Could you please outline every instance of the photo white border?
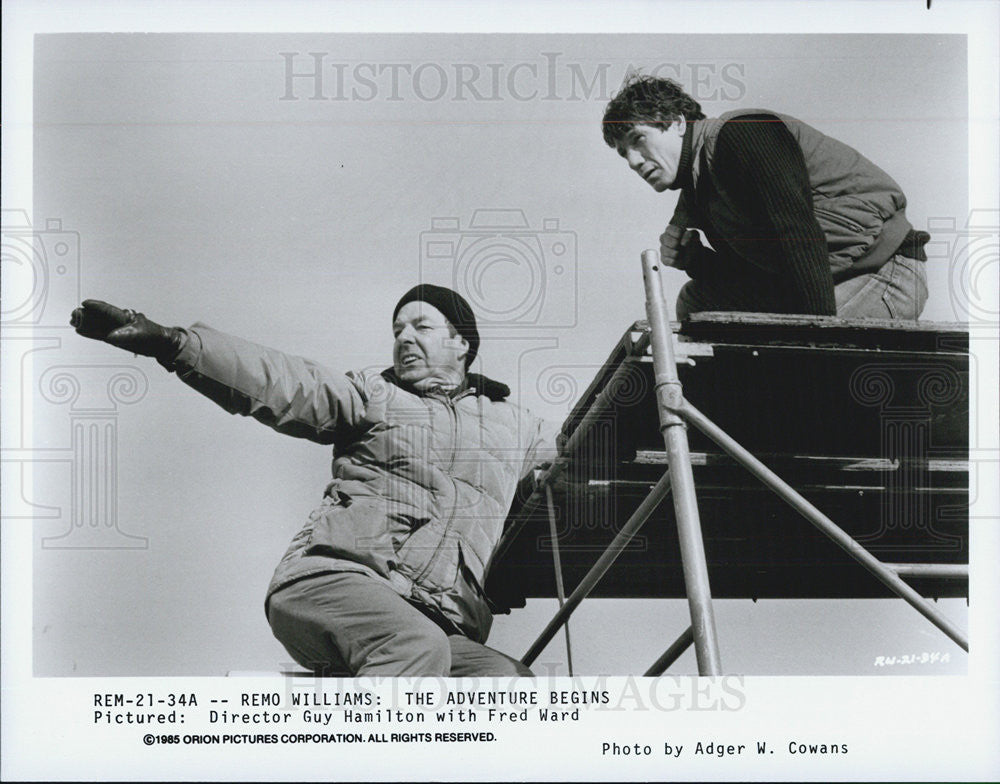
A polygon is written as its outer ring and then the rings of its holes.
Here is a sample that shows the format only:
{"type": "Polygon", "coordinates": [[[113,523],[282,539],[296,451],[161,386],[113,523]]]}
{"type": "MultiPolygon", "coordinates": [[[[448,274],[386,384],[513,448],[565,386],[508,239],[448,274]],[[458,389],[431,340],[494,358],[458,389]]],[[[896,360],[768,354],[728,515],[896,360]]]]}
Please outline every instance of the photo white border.
{"type": "MultiPolygon", "coordinates": [[[[753,33],[954,33],[967,35],[969,57],[970,207],[1000,209],[998,143],[1000,104],[998,3],[934,1],[929,11],[922,0],[830,2],[567,2],[280,2],[36,2],[15,0],[3,3],[2,115],[4,119],[2,203],[11,206],[32,205],[32,35],[57,32],[366,32],[753,33]]],[[[31,526],[4,525],[2,533],[3,679],[1,779],[315,778],[501,779],[506,778],[759,778],[757,770],[735,761],[690,768],[649,767],[638,760],[614,760],[606,766],[581,766],[577,749],[560,734],[535,740],[515,753],[477,755],[485,763],[478,771],[443,757],[431,771],[417,767],[405,746],[388,747],[384,766],[330,769],[328,749],[283,747],[250,753],[232,746],[222,764],[209,754],[168,754],[169,749],[148,749],[108,739],[95,749],[93,733],[83,732],[77,707],[97,690],[196,690],[233,688],[225,679],[114,679],[33,679],[32,670],[31,526]],[[535,760],[526,767],[522,755],[535,760]]],[[[744,724],[782,738],[798,731],[786,717],[805,700],[812,700],[819,727],[840,721],[850,736],[877,738],[868,756],[849,757],[847,766],[819,758],[769,770],[768,777],[813,779],[916,778],[971,780],[1000,777],[1000,623],[1000,581],[995,565],[1000,554],[1000,525],[977,531],[972,559],[970,634],[973,646],[967,676],[959,678],[866,678],[746,679],[747,709],[732,717],[677,714],[677,724],[723,735],[744,724]],[[887,726],[876,706],[887,704],[916,723],[887,726]]],[[[977,443],[997,447],[997,356],[979,355],[977,443]]],[[[974,488],[974,516],[998,518],[998,491],[995,486],[974,488]]],[[[4,403],[16,392],[16,368],[3,365],[4,403]]],[[[468,747],[454,747],[464,757],[468,747]]]]}

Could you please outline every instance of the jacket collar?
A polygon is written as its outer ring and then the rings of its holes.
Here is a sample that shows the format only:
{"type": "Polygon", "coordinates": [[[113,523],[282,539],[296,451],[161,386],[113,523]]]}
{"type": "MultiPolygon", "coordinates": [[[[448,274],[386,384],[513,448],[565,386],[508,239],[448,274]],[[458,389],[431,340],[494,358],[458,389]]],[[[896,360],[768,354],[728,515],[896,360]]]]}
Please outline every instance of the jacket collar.
{"type": "Polygon", "coordinates": [[[446,391],[440,388],[432,388],[428,390],[418,390],[399,379],[393,368],[388,368],[380,374],[384,379],[409,392],[418,396],[429,396],[450,398],[456,400],[469,395],[485,396],[492,401],[497,402],[505,400],[510,394],[510,390],[507,385],[489,378],[479,373],[467,373],[462,383],[450,391],[446,391]]]}

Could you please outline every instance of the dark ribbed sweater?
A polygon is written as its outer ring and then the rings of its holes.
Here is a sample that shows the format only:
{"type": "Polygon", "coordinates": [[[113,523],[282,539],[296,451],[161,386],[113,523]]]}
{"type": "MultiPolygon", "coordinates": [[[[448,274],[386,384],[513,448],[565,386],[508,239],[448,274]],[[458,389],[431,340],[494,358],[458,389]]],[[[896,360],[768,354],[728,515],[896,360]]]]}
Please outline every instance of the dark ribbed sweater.
{"type": "MultiPolygon", "coordinates": [[[[696,227],[702,229],[717,253],[703,247],[693,250],[686,269],[692,278],[726,275],[751,281],[755,270],[764,275],[759,285],[771,285],[775,310],[792,313],[835,315],[834,283],[829,263],[826,238],[815,217],[808,173],[800,146],[783,122],[772,114],[746,114],[727,121],[720,129],[711,162],[702,154],[701,173],[686,205],[696,227]]],[[[692,128],[688,126],[675,187],[692,187],[692,128]]]]}

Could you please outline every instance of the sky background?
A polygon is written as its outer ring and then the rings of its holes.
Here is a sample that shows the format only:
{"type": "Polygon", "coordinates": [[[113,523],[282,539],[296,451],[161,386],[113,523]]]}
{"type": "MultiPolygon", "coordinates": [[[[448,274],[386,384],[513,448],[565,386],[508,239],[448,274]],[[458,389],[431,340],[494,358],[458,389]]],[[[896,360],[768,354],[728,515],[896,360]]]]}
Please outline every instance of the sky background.
{"type": "MultiPolygon", "coordinates": [[[[857,148],[902,184],[916,228],[942,218],[962,228],[968,213],[968,100],[965,38],[957,36],[145,35],[44,35],[35,39],[34,229],[54,219],[42,241],[53,254],[70,231],[71,264],[52,278],[43,313],[33,313],[55,343],[34,355],[32,439],[51,456],[21,497],[27,515],[34,504],[34,666],[36,675],[219,675],[232,670],[277,670],[290,662],[263,619],[263,598],[273,567],[321,494],[329,473],[329,450],[225,414],[147,360],[78,338],[62,326],[79,295],[134,308],[165,324],[198,322],[346,370],[390,363],[390,313],[398,297],[419,280],[470,282],[484,337],[479,370],[511,384],[515,401],[560,422],[629,324],[645,315],[638,254],[656,244],[675,204],[675,194],[654,194],[600,138],[602,107],[632,66],[679,79],[711,116],[737,108],[764,107],[795,116],[857,148]],[[442,242],[468,248],[476,236],[476,210],[520,211],[536,242],[538,262],[464,268],[460,251],[434,257],[442,242]],[[83,541],[71,528],[73,473],[82,464],[73,444],[104,464],[107,484],[88,515],[109,508],[118,525],[100,541],[83,541]],[[557,369],[567,369],[577,386],[556,394],[543,381],[557,369]],[[78,399],[59,380],[65,373],[86,381],[78,399]],[[285,74],[310,72],[318,56],[324,82],[285,74]]],[[[899,674],[964,673],[966,655],[902,601],[719,601],[716,612],[724,670],[749,674],[894,674],[872,666],[877,656],[947,652],[951,661],[899,674]]],[[[603,674],[641,673],[688,624],[686,601],[590,600],[573,617],[576,671],[603,674]]],[[[495,622],[490,645],[521,656],[554,610],[554,601],[534,601],[495,622]]],[[[927,265],[931,292],[924,319],[953,322],[968,315],[955,300],[947,261],[927,265]]],[[[540,671],[565,672],[559,636],[535,664],[540,671]]],[[[939,604],[964,629],[969,623],[964,599],[939,604]]],[[[664,281],[671,303],[685,277],[667,270],[664,281]]],[[[692,650],[670,672],[696,672],[692,650]]],[[[25,420],[6,416],[7,442],[25,420]]],[[[477,226],[501,216],[479,211],[477,226]]]]}

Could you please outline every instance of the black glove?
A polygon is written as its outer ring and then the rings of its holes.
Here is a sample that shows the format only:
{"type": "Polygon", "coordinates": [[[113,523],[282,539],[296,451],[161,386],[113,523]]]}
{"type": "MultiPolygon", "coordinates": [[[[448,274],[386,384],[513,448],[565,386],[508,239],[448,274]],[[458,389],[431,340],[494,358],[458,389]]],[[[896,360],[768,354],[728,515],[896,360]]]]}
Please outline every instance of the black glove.
{"type": "Polygon", "coordinates": [[[73,311],[70,323],[81,336],[99,340],[134,353],[152,357],[166,364],[174,359],[183,345],[184,333],[181,329],[164,327],[146,318],[143,314],[120,308],[98,300],[85,300],[80,307],[73,311]]]}

